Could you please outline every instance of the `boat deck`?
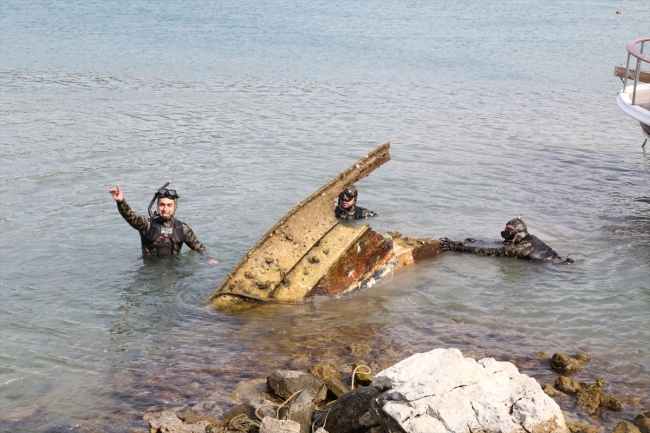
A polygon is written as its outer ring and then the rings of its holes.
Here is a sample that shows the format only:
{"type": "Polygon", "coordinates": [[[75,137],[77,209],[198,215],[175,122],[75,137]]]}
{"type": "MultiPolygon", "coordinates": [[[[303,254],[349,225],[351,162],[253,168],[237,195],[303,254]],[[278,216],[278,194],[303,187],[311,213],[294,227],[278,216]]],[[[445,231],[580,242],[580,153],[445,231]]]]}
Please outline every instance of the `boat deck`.
{"type": "Polygon", "coordinates": [[[650,89],[642,89],[644,90],[637,89],[635,103],[639,106],[643,108],[648,111],[650,111],[650,89]]]}

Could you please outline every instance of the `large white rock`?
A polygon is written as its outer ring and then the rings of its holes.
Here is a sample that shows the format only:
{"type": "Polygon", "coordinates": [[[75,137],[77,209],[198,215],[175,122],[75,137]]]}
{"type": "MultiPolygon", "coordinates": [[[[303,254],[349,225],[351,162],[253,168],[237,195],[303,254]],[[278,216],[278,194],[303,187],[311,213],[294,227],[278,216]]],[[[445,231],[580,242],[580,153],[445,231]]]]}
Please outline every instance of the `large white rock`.
{"type": "Polygon", "coordinates": [[[384,419],[383,425],[392,427],[396,424],[408,433],[467,433],[473,431],[501,433],[564,433],[568,431],[559,406],[543,392],[539,384],[533,379],[520,373],[514,365],[508,362],[499,362],[489,357],[477,362],[471,358],[464,358],[459,349],[436,349],[429,352],[414,355],[379,373],[373,379],[373,384],[385,390],[377,399],[373,410],[380,419],[384,419]]]}

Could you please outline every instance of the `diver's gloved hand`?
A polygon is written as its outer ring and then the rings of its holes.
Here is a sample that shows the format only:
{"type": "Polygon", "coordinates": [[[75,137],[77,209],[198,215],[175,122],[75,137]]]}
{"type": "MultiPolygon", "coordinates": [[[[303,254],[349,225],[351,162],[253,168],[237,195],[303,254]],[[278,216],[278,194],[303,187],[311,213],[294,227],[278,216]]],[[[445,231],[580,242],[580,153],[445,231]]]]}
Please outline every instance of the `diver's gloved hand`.
{"type": "Polygon", "coordinates": [[[441,244],[440,244],[442,252],[443,251],[447,251],[453,249],[454,246],[455,248],[455,242],[454,242],[448,238],[444,237],[446,238],[440,238],[441,244]]]}

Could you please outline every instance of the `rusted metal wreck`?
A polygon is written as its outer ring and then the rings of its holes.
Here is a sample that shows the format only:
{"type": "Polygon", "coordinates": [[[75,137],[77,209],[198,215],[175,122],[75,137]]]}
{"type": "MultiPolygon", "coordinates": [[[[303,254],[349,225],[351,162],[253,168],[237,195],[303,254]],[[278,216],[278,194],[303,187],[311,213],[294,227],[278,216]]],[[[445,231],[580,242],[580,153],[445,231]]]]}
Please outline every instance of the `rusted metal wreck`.
{"type": "Polygon", "coordinates": [[[339,296],[358,289],[370,287],[394,269],[440,254],[440,241],[432,238],[418,239],[403,237],[397,232],[390,232],[383,235],[376,233],[367,224],[360,227],[349,227],[339,223],[334,214],[335,199],[344,188],[367,176],[390,159],[389,149],[390,143],[386,142],[333,179],[295,207],[267,232],[250,250],[228,275],[208,300],[214,307],[229,307],[248,301],[281,302],[298,302],[318,295],[339,296]]]}

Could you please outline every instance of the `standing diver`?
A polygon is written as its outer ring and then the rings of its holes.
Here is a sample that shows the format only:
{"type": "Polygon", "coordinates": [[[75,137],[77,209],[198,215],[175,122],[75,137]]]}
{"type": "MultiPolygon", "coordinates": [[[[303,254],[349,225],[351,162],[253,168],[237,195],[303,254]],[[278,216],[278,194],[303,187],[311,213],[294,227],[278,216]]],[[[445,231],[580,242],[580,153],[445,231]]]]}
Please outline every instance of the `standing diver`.
{"type": "Polygon", "coordinates": [[[354,184],[345,188],[340,194],[338,198],[338,203],[335,210],[335,218],[343,220],[354,220],[377,216],[377,214],[370,210],[357,206],[356,203],[358,195],[358,191],[354,184]]]}
{"type": "Polygon", "coordinates": [[[166,188],[173,181],[169,181],[154,194],[148,209],[149,217],[140,216],[133,212],[125,200],[119,184],[114,188],[108,190],[117,203],[118,211],[127,222],[140,233],[143,256],[151,256],[166,257],[179,254],[184,243],[193,250],[204,256],[210,265],[216,265],[217,261],[209,257],[206,248],[202,245],[188,225],[174,218],[177,205],[178,196],[175,190],[166,188]],[[157,199],[157,211],[152,214],[151,209],[157,199]]]}
{"type": "Polygon", "coordinates": [[[454,242],[447,238],[441,238],[441,248],[443,251],[450,250],[462,252],[472,253],[483,256],[510,257],[527,260],[536,261],[549,261],[555,263],[561,263],[570,264],[575,262],[569,258],[564,259],[557,254],[552,248],[535,236],[528,233],[526,225],[519,217],[506,222],[505,230],[500,233],[504,240],[502,246],[496,247],[473,245],[468,245],[477,241],[472,237],[460,242],[454,242]]]}

